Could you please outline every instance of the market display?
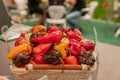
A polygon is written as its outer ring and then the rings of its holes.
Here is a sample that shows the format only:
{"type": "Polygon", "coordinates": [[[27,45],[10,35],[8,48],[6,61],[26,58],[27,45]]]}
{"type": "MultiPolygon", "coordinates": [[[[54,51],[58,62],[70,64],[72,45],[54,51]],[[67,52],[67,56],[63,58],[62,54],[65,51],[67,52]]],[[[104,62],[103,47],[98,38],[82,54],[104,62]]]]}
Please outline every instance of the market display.
{"type": "Polygon", "coordinates": [[[62,69],[63,68],[67,65],[83,65],[81,64],[87,65],[91,67],[94,65],[96,60],[95,61],[94,53],[93,53],[95,49],[95,42],[91,40],[86,40],[83,36],[81,32],[77,29],[76,28],[72,30],[70,27],[60,28],[56,26],[51,26],[48,30],[45,26],[39,25],[37,25],[33,27],[32,28],[30,31],[22,33],[21,34],[16,40],[15,43],[15,45],[11,50],[7,57],[8,57],[16,67],[21,68],[25,67],[28,64],[40,65],[44,64],[49,65],[63,65],[62,69]]]}

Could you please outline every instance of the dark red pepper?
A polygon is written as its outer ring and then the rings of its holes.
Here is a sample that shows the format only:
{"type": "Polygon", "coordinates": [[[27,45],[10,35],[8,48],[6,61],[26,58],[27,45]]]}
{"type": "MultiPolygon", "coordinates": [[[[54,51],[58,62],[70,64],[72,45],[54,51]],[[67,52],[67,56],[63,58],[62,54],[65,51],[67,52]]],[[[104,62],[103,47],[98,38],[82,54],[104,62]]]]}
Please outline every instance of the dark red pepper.
{"type": "Polygon", "coordinates": [[[83,46],[87,52],[88,51],[93,52],[95,48],[94,42],[92,41],[85,41],[83,44],[83,46]]]}
{"type": "Polygon", "coordinates": [[[61,62],[60,58],[62,58],[62,56],[61,52],[60,52],[56,50],[51,50],[49,51],[45,54],[43,56],[44,61],[48,64],[52,64],[55,65],[60,63],[61,62]]]}

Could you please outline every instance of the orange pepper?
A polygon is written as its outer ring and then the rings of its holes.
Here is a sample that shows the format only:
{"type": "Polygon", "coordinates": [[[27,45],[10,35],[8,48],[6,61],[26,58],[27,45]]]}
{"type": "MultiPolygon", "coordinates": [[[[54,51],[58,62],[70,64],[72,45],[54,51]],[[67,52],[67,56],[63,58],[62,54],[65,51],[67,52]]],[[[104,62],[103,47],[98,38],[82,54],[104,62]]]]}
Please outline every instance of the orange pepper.
{"type": "Polygon", "coordinates": [[[32,49],[32,47],[30,45],[26,44],[22,44],[18,46],[16,46],[13,48],[12,49],[8,55],[7,54],[8,59],[12,59],[18,54],[22,53],[23,54],[27,54],[31,53],[32,49]]]}
{"type": "Polygon", "coordinates": [[[41,32],[41,34],[45,34],[46,32],[46,27],[42,25],[37,25],[36,27],[35,25],[32,29],[33,34],[34,33],[39,32],[41,32]]]}

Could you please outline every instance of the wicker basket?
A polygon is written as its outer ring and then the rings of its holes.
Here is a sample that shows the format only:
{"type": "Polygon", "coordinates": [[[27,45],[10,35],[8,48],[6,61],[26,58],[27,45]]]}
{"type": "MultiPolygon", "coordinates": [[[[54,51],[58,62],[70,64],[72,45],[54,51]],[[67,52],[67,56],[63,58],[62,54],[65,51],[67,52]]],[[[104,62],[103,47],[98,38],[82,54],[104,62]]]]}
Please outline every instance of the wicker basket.
{"type": "Polygon", "coordinates": [[[56,69],[57,70],[49,69],[39,69],[31,70],[27,70],[24,68],[17,68],[13,65],[10,66],[12,73],[16,75],[19,75],[17,80],[38,80],[36,79],[45,80],[87,80],[89,77],[90,76],[97,70],[97,63],[95,63],[95,65],[89,70],[77,70],[79,69],[74,70],[70,69],[72,70],[66,70],[66,68],[62,74],[62,70],[56,69]],[[46,75],[48,79],[39,79],[42,78],[44,76],[46,75]]]}
{"type": "MultiPolygon", "coordinates": [[[[95,59],[96,57],[96,61],[94,65],[94,67],[93,65],[90,69],[89,66],[85,65],[65,65],[65,68],[63,74],[62,72],[62,68],[61,70],[62,66],[60,65],[55,66],[53,65],[45,65],[47,64],[40,65],[36,65],[30,64],[26,66],[28,67],[24,68],[18,68],[13,65],[10,65],[11,72],[15,75],[18,75],[17,80],[86,80],[95,73],[93,77],[96,77],[97,75],[98,65],[97,53],[94,53],[95,59]],[[46,76],[46,78],[44,79],[39,79],[43,77],[46,76]]],[[[95,78],[94,80],[96,80],[95,78]]]]}

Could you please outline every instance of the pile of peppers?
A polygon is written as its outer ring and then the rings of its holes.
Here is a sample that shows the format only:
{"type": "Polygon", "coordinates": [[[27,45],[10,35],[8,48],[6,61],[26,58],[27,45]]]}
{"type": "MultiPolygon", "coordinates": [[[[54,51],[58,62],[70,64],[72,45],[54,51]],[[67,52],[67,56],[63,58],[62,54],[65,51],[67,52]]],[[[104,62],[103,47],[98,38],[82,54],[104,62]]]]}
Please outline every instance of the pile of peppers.
{"type": "MultiPolygon", "coordinates": [[[[94,47],[95,47],[93,42],[91,41],[85,41],[85,40],[82,35],[82,34],[78,29],[74,29],[72,30],[68,27],[62,29],[56,26],[53,26],[48,29],[45,28],[47,27],[41,26],[36,26],[32,28],[30,37],[27,37],[27,39],[29,38],[28,42],[24,43],[26,42],[23,43],[23,39],[26,40],[25,36],[22,36],[22,41],[21,38],[16,40],[16,44],[20,43],[18,44],[20,45],[15,46],[8,55],[8,58],[13,60],[16,63],[21,63],[18,65],[19,64],[15,65],[18,66],[24,65],[21,62],[22,59],[26,60],[27,58],[27,62],[25,64],[29,63],[30,62],[34,62],[36,64],[50,64],[55,65],[63,63],[62,64],[64,69],[64,64],[73,64],[77,65],[82,64],[89,64],[91,67],[94,64],[95,60],[93,55],[92,54],[93,50],[94,52],[94,47]],[[86,53],[87,51],[87,55],[91,55],[86,58],[85,52],[86,53]],[[20,58],[23,56],[25,56],[24,58],[20,58]],[[87,61],[85,60],[82,59],[87,59],[87,61]],[[27,55],[22,55],[25,54],[27,55]],[[26,50],[26,54],[25,52],[26,50]],[[81,55],[82,54],[84,55],[81,55]]],[[[23,34],[21,35],[26,35],[27,33],[23,34]]]]}
{"type": "Polygon", "coordinates": [[[82,45],[83,41],[81,40],[83,40],[82,33],[77,29],[72,30],[74,31],[69,31],[66,33],[68,37],[70,42],[69,46],[70,52],[73,54],[71,55],[78,56],[79,54],[80,53],[83,51],[84,51],[84,49],[82,45]]]}

